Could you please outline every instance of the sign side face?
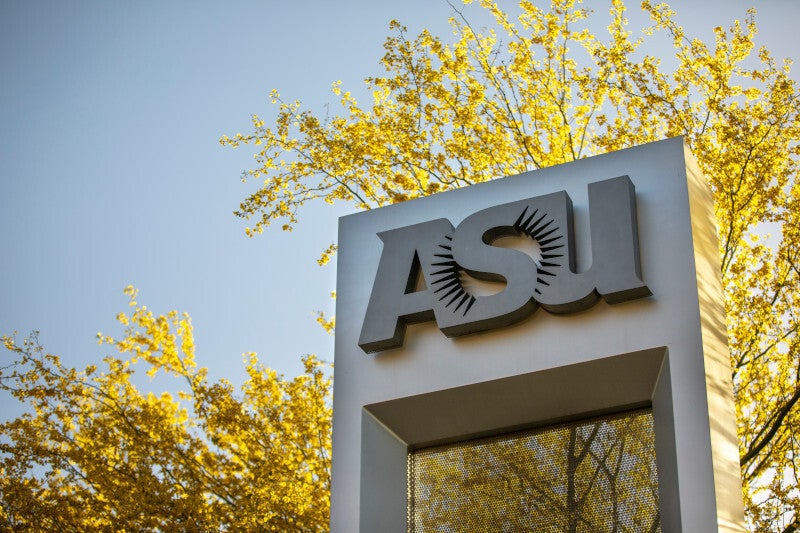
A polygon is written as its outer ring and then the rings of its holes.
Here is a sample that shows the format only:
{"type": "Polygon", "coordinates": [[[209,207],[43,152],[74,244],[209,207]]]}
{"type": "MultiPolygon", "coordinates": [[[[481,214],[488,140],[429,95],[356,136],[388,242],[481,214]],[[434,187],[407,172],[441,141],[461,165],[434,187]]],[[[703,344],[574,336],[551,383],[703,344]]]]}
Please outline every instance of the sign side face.
{"type": "Polygon", "coordinates": [[[705,263],[717,250],[707,203],[696,202],[698,179],[680,138],[663,141],[340,218],[338,255],[331,532],[407,531],[404,503],[393,501],[406,495],[406,480],[400,473],[408,451],[423,446],[651,405],[655,427],[662,531],[743,531],[735,475],[722,476],[737,445],[729,395],[708,392],[710,387],[729,386],[724,377],[725,328],[718,306],[704,305],[702,299],[722,299],[719,281],[705,263]],[[511,239],[525,246],[506,246],[511,239]]]}
{"type": "Polygon", "coordinates": [[[727,342],[723,289],[719,275],[721,269],[712,196],[697,163],[686,148],[688,186],[698,287],[698,292],[708,406],[710,414],[710,434],[720,530],[727,532],[744,532],[744,511],[741,496],[741,479],[738,442],[735,437],[736,425],[733,389],[730,368],[730,355],[727,342]]]}

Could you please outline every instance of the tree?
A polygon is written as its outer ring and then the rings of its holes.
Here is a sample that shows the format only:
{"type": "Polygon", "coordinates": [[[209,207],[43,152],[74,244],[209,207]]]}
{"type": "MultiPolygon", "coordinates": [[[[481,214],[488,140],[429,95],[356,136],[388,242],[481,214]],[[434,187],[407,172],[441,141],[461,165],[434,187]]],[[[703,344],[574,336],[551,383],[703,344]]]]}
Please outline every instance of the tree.
{"type": "Polygon", "coordinates": [[[246,231],[253,236],[275,221],[290,229],[305,203],[347,201],[368,209],[467,185],[682,134],[709,181],[715,200],[733,377],[739,424],[740,455],[748,523],[753,531],[792,531],[800,526],[800,494],[797,481],[800,383],[800,184],[796,178],[800,144],[800,104],[789,61],[779,62],[764,48],[756,49],[755,10],[728,28],[715,27],[711,44],[686,35],[667,6],[641,2],[652,23],[643,38],[632,39],[622,0],[611,0],[607,34],[592,33],[588,26],[593,15],[574,0],[553,0],[548,11],[522,0],[516,20],[488,0],[479,2],[494,20],[492,29],[476,30],[460,8],[454,7],[452,43],[424,31],[412,38],[405,27],[394,21],[382,62],[386,73],[365,79],[373,101],[365,107],[335,82],[332,92],[341,100],[342,114],[322,118],[273,92],[278,116],[271,127],[254,114],[252,133],[221,138],[222,144],[234,147],[245,144],[257,146],[257,165],[242,177],[260,183],[235,214],[254,222],[246,231]],[[648,53],[665,43],[672,51],[661,59],[648,53]]]}
{"type": "Polygon", "coordinates": [[[35,334],[21,342],[4,335],[4,346],[16,356],[15,362],[0,369],[0,387],[31,407],[31,411],[0,426],[0,531],[243,531],[310,532],[328,529],[330,473],[331,384],[323,364],[314,356],[305,357],[305,373],[289,381],[259,363],[255,353],[244,356],[248,378],[238,391],[228,381],[209,382],[205,370],[196,366],[190,317],[173,312],[157,316],[135,302],[136,289],[126,288],[134,312],[116,317],[126,330],[121,340],[98,334],[99,342],[116,348],[118,355],[105,358],[101,369],[92,365],[81,371],[64,366],[57,356],[44,352],[35,334]],[[148,376],[159,374],[177,379],[181,389],[176,395],[144,393],[134,384],[136,370],[144,367],[148,376]]]}
{"type": "MultiPolygon", "coordinates": [[[[347,201],[366,209],[677,135],[685,136],[713,190],[718,223],[747,518],[752,531],[792,531],[800,526],[800,495],[797,481],[800,384],[800,269],[800,186],[796,180],[800,132],[798,92],[787,62],[777,62],[766,49],[756,49],[755,11],[729,28],[715,27],[713,44],[685,35],[668,6],[641,3],[653,23],[643,39],[632,39],[621,0],[611,0],[607,33],[589,31],[593,15],[574,0],[554,0],[547,11],[523,0],[515,19],[487,0],[480,1],[494,28],[477,31],[461,8],[453,7],[454,39],[449,43],[425,31],[414,37],[394,21],[382,63],[386,73],[365,80],[373,101],[364,107],[338,83],[332,87],[342,106],[341,115],[320,117],[273,92],[278,115],[272,127],[254,115],[252,133],[222,138],[223,145],[257,145],[257,166],[243,176],[262,183],[242,203],[236,214],[255,221],[247,234],[259,233],[275,221],[290,229],[305,203],[347,201]],[[665,42],[673,48],[662,60],[648,53],[665,42]]],[[[260,365],[254,354],[245,358],[249,379],[239,391],[226,381],[211,383],[195,363],[190,320],[174,312],[158,316],[135,304],[133,314],[118,316],[126,330],[122,340],[104,336],[99,340],[120,352],[105,359],[102,368],[71,369],[43,349],[34,335],[23,341],[2,337],[16,361],[1,368],[0,385],[34,410],[0,426],[0,508],[3,530],[215,530],[319,531],[327,527],[330,432],[329,381],[319,360],[307,357],[305,374],[289,381],[260,365]],[[136,368],[180,379],[182,393],[144,394],[133,383],[136,368]]]]}

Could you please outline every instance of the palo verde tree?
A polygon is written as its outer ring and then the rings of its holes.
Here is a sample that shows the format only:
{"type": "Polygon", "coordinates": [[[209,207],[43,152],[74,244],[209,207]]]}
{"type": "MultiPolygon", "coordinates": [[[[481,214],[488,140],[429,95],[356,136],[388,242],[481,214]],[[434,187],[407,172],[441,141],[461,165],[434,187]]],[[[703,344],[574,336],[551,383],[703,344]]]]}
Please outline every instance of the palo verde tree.
{"type": "MultiPolygon", "coordinates": [[[[495,26],[479,30],[454,6],[453,38],[448,42],[425,31],[413,38],[396,22],[385,45],[384,73],[365,80],[373,101],[365,107],[336,83],[332,89],[342,105],[340,114],[323,118],[273,93],[278,115],[272,126],[254,115],[252,133],[222,138],[223,145],[256,145],[257,166],[244,175],[259,184],[236,213],[254,221],[247,233],[259,233],[273,221],[291,227],[304,203],[346,201],[366,209],[681,134],[697,157],[714,193],[739,427],[740,455],[748,522],[752,531],[792,531],[800,526],[800,495],[797,488],[800,381],[799,307],[800,281],[800,186],[796,177],[800,135],[798,92],[787,62],[777,62],[766,49],[757,49],[754,11],[728,28],[717,27],[709,44],[685,34],[666,5],[641,4],[652,21],[643,39],[632,39],[621,0],[612,0],[606,32],[588,31],[595,16],[573,0],[554,0],[547,10],[523,0],[514,17],[487,1],[481,3],[495,26]],[[661,59],[646,53],[665,41],[671,48],[661,59]]],[[[0,426],[0,529],[57,531],[160,530],[211,531],[323,531],[327,526],[329,480],[330,384],[317,359],[307,357],[305,374],[287,381],[247,356],[248,381],[237,391],[229,382],[209,382],[204,369],[195,367],[191,323],[178,313],[157,316],[135,304],[133,314],[118,316],[126,330],[122,338],[100,337],[118,353],[81,371],[64,366],[56,356],[46,353],[33,336],[23,342],[2,338],[15,360],[0,367],[0,386],[31,407],[32,411],[0,426]],[[140,368],[178,378],[181,392],[157,396],[140,392],[131,377],[140,368]]],[[[576,453],[587,448],[576,440],[576,453]]]]}
{"type": "Polygon", "coordinates": [[[93,532],[124,531],[174,531],[197,532],[226,531],[318,532],[328,530],[330,471],[330,380],[323,364],[313,356],[306,356],[304,373],[290,381],[261,365],[254,353],[244,356],[248,378],[239,390],[227,381],[210,382],[205,369],[196,367],[192,325],[188,316],[173,312],[157,316],[135,302],[136,289],[126,288],[134,312],[116,317],[125,329],[121,339],[98,335],[100,343],[113,347],[117,354],[106,358],[101,365],[78,370],[64,366],[58,357],[43,351],[35,334],[20,342],[9,336],[2,337],[6,349],[16,356],[14,363],[0,367],[0,387],[30,407],[30,412],[0,425],[0,531],[93,532]],[[135,384],[136,369],[177,379],[176,393],[143,393],[135,384]]]}
{"type": "Polygon", "coordinates": [[[748,523],[753,531],[793,531],[800,526],[800,495],[797,482],[800,384],[800,185],[797,179],[800,131],[800,102],[788,61],[777,61],[768,50],[756,46],[755,10],[728,27],[716,26],[712,43],[686,35],[668,6],[641,2],[651,22],[641,38],[632,37],[622,0],[611,0],[606,31],[589,31],[597,17],[574,0],[553,0],[548,10],[523,0],[513,16],[488,0],[480,1],[493,23],[486,29],[474,27],[462,8],[454,7],[453,37],[449,42],[426,31],[411,37],[404,26],[393,21],[381,63],[385,72],[365,80],[373,101],[363,106],[337,82],[332,87],[342,106],[339,114],[321,116],[273,93],[278,116],[272,125],[253,115],[253,132],[220,139],[225,146],[254,145],[257,165],[242,177],[257,184],[235,214],[252,221],[247,233],[253,236],[275,221],[290,229],[305,203],[346,201],[367,209],[674,136],[684,136],[709,182],[715,203],[739,430],[740,458],[748,523]]]}

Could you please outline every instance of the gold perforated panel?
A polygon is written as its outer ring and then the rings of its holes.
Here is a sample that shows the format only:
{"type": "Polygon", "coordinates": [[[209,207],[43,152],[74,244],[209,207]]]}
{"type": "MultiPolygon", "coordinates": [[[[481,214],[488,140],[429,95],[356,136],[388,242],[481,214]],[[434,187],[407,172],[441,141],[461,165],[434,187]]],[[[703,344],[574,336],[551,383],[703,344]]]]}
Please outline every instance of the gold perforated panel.
{"type": "Polygon", "coordinates": [[[559,425],[417,450],[409,453],[408,480],[408,523],[410,533],[500,532],[504,533],[537,532],[545,533],[660,532],[654,431],[652,413],[646,409],[559,425]]]}

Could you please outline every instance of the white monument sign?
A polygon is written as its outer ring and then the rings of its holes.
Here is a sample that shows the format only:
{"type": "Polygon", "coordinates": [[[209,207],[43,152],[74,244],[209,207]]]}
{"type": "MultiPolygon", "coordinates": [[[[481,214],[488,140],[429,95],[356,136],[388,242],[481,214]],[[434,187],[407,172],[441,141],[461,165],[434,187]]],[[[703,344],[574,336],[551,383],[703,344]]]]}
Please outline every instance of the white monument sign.
{"type": "Polygon", "coordinates": [[[676,138],[510,177],[342,218],[339,226],[331,532],[541,531],[545,524],[558,531],[744,532],[736,435],[717,242],[710,192],[683,140],[676,138]]]}

